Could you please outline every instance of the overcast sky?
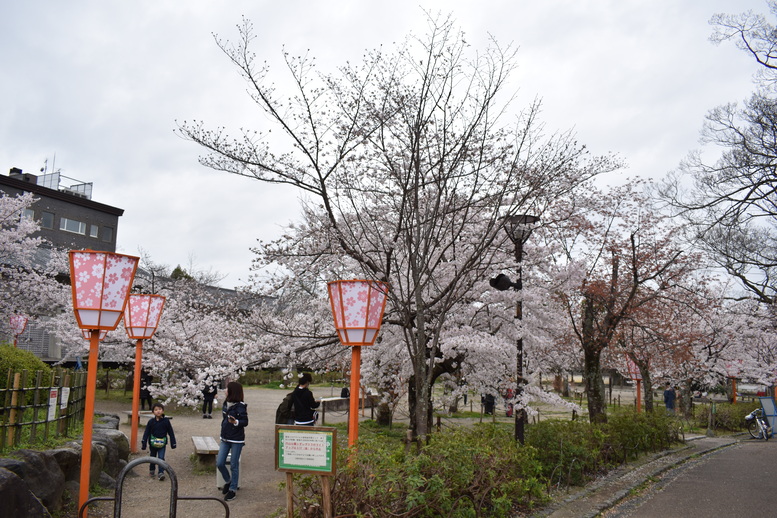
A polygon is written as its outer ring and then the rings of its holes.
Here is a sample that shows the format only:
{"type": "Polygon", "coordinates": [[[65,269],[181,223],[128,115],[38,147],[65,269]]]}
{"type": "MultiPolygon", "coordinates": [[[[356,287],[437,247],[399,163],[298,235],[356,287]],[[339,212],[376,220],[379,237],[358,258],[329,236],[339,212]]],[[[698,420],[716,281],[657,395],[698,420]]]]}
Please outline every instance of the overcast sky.
{"type": "MultiPolygon", "coordinates": [[[[0,170],[5,175],[12,166],[36,174],[46,161],[66,176],[93,183],[93,200],[125,209],[118,228],[118,251],[136,256],[143,248],[157,263],[217,271],[226,275],[222,287],[244,286],[250,274],[251,246],[278,236],[282,225],[297,217],[298,197],[292,187],[273,186],[207,169],[198,164],[199,147],[174,135],[175,121],[201,119],[213,127],[259,127],[267,121],[253,109],[240,78],[214,43],[212,32],[233,40],[243,14],[254,23],[258,37],[254,48],[261,60],[277,63],[284,45],[292,54],[310,50],[321,71],[330,71],[347,60],[358,61],[364,50],[399,41],[411,31],[423,35],[426,10],[452,14],[473,46],[482,46],[489,32],[501,43],[519,46],[518,69],[511,86],[520,92],[516,109],[538,96],[543,102],[543,119],[549,131],[573,129],[594,154],[616,152],[630,165],[627,174],[660,178],[696,147],[705,112],[717,105],[745,99],[753,89],[754,62],[731,44],[716,46],[709,42],[709,18],[715,13],[768,12],[765,0],[503,0],[458,1],[398,0],[379,2],[364,0],[233,0],[227,1],[181,0],[90,1],[33,0],[3,3],[0,9],[0,170]]],[[[284,69],[274,66],[275,78],[283,77],[284,69]]]]}

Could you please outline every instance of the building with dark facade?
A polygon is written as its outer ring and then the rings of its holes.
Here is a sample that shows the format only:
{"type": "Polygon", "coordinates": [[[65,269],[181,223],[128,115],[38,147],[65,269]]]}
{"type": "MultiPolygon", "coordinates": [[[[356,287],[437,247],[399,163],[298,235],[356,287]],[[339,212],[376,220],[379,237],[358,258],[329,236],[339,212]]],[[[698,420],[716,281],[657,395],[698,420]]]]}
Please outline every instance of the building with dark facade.
{"type": "Polygon", "coordinates": [[[79,182],[64,186],[65,180],[71,180],[57,172],[40,175],[28,174],[17,168],[11,168],[8,176],[0,175],[0,191],[13,195],[31,192],[37,199],[27,216],[33,217],[40,225],[39,235],[59,248],[74,249],[88,249],[115,252],[119,216],[123,215],[124,210],[91,200],[92,184],[79,182]]]}
{"type": "MultiPolygon", "coordinates": [[[[36,175],[24,173],[21,169],[11,168],[8,176],[0,174],[0,191],[12,196],[30,192],[37,199],[24,216],[36,219],[41,229],[33,235],[40,236],[57,248],[68,249],[86,249],[115,252],[119,217],[123,215],[124,210],[91,200],[93,185],[68,178],[58,172],[36,175]]],[[[55,339],[41,326],[31,319],[25,331],[18,339],[18,347],[32,351],[37,356],[47,361],[56,361],[62,358],[61,348],[55,339]]],[[[41,250],[42,259],[47,255],[45,250],[41,250]]]]}

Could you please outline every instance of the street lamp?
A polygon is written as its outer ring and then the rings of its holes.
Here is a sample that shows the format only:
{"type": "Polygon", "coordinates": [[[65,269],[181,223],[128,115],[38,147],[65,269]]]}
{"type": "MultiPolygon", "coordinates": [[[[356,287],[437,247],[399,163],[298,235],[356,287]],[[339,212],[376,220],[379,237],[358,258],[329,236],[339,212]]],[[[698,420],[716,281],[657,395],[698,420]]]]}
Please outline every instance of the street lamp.
{"type": "Polygon", "coordinates": [[[352,348],[348,437],[349,448],[358,440],[358,406],[360,381],[361,346],[373,345],[380,329],[385,308],[388,285],[380,281],[357,280],[341,280],[328,282],[328,291],[336,329],[340,343],[352,348]]]}
{"type": "Polygon", "coordinates": [[[17,347],[18,336],[20,336],[24,331],[28,322],[28,316],[21,314],[15,314],[10,317],[10,325],[12,332],[14,336],[14,347],[17,347]]]}
{"type": "MultiPolygon", "coordinates": [[[[500,274],[494,278],[490,279],[490,285],[496,289],[502,291],[512,288],[520,292],[522,288],[522,264],[523,246],[530,236],[535,224],[539,221],[539,217],[531,215],[515,215],[505,217],[503,221],[503,227],[514,245],[518,274],[517,282],[513,283],[506,275],[500,274]]],[[[517,340],[516,377],[516,398],[520,399],[522,393],[523,373],[523,331],[517,340]]],[[[514,412],[515,422],[515,440],[524,445],[525,410],[521,408],[514,412]]],[[[523,316],[522,309],[522,298],[519,294],[516,309],[515,318],[521,321],[523,316]]]]}
{"type": "Polygon", "coordinates": [[[110,331],[116,328],[123,314],[129,291],[136,271],[139,258],[118,254],[88,250],[70,250],[69,257],[73,307],[78,324],[82,331],[88,330],[90,334],[90,348],[88,365],[80,478],[79,499],[79,509],[85,504],[89,496],[92,431],[97,373],[98,352],[101,331],[110,331]]]}
{"type": "Polygon", "coordinates": [[[124,323],[127,334],[130,339],[137,340],[134,371],[131,435],[130,444],[132,454],[137,452],[137,440],[139,416],[139,408],[142,356],[142,344],[144,339],[150,339],[153,335],[159,322],[166,297],[160,295],[130,294],[124,312],[124,323]]]}

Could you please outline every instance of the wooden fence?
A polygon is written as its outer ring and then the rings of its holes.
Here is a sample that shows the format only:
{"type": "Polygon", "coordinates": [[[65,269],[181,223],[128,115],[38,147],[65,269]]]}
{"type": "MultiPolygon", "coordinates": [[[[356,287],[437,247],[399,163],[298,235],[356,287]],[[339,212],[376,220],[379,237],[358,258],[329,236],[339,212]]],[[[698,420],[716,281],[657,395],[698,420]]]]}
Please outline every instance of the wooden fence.
{"type": "Polygon", "coordinates": [[[5,388],[0,388],[0,451],[19,447],[22,443],[32,446],[46,440],[50,437],[67,436],[83,421],[86,389],[86,371],[75,372],[63,369],[55,369],[49,376],[40,371],[31,374],[25,370],[15,373],[9,368],[5,388]]]}

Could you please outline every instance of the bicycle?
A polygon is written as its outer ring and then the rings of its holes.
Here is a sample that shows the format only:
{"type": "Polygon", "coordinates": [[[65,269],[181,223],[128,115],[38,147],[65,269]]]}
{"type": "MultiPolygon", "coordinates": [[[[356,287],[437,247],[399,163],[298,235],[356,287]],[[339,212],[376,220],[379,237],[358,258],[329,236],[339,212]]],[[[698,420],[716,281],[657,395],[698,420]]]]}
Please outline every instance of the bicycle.
{"type": "Polygon", "coordinates": [[[767,442],[771,435],[772,431],[764,416],[761,408],[757,408],[744,418],[748,422],[747,427],[750,434],[754,439],[763,439],[767,442]]]}

